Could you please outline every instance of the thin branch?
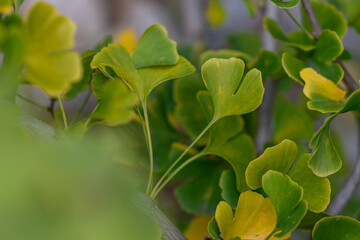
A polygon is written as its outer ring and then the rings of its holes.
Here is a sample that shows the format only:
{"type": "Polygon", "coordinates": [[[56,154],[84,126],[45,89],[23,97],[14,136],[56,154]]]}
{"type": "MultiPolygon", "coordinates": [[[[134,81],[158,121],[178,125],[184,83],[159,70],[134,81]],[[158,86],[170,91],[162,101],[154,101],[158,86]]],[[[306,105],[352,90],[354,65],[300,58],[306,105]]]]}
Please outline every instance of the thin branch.
{"type": "Polygon", "coordinates": [[[302,5],[304,9],[309,21],[312,28],[312,34],[315,39],[319,38],[319,37],[321,34],[322,30],[319,22],[317,18],[313,8],[309,0],[301,0],[302,5]]]}
{"type": "MultiPolygon", "coordinates": [[[[268,78],[265,84],[265,90],[263,102],[259,109],[258,114],[259,123],[258,124],[258,131],[255,140],[257,152],[260,153],[263,151],[263,147],[266,143],[272,139],[274,130],[273,123],[273,112],[276,95],[276,80],[268,78]]],[[[277,43],[267,31],[263,28],[263,38],[262,36],[263,48],[264,48],[270,51],[277,51],[277,43]]],[[[279,15],[279,9],[273,5],[270,1],[267,1],[265,8],[264,15],[270,17],[276,21],[279,15]]]]}
{"type": "Polygon", "coordinates": [[[35,106],[36,106],[46,111],[47,111],[47,107],[40,104],[32,100],[21,95],[17,93],[16,96],[25,101],[34,105],[35,106]]]}
{"type": "Polygon", "coordinates": [[[339,65],[340,65],[344,72],[344,76],[343,80],[345,84],[346,85],[349,92],[351,93],[355,91],[359,88],[359,84],[352,76],[347,68],[344,64],[340,59],[335,59],[337,60],[333,61],[339,65]]]}
{"type": "Polygon", "coordinates": [[[58,99],[52,98],[50,98],[50,104],[48,108],[47,109],[47,110],[50,114],[52,117],[53,118],[55,117],[54,110],[55,104],[57,100],[58,99]]]}

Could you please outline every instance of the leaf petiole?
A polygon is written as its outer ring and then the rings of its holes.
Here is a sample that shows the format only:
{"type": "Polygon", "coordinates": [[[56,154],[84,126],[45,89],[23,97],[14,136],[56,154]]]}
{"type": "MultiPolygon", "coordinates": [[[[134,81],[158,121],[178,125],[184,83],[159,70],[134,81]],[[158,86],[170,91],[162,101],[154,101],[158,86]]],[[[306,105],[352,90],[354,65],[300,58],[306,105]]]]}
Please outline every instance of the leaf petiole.
{"type": "Polygon", "coordinates": [[[146,100],[142,103],[142,104],[144,115],[144,119],[145,123],[142,125],[145,126],[145,136],[147,140],[148,151],[149,155],[150,163],[150,171],[149,176],[146,193],[147,195],[150,192],[153,184],[153,175],[154,167],[153,152],[151,136],[149,121],[148,116],[146,100]]]}
{"type": "Polygon", "coordinates": [[[67,120],[63,105],[62,101],[60,96],[58,96],[58,100],[60,107],[61,111],[64,124],[64,129],[66,130],[68,127],[67,120]]]}
{"type": "Polygon", "coordinates": [[[288,15],[295,23],[310,39],[314,39],[314,38],[310,32],[309,34],[309,31],[294,17],[288,9],[284,9],[284,10],[288,15]]]}

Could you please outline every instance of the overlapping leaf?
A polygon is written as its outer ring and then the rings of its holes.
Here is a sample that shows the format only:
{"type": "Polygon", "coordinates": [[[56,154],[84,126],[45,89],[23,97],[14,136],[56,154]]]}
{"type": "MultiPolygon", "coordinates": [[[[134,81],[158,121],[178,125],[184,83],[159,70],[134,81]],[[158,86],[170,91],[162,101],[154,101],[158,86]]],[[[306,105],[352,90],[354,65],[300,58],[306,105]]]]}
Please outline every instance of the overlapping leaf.
{"type": "Polygon", "coordinates": [[[270,1],[278,7],[281,8],[286,8],[284,9],[291,8],[292,8],[298,5],[300,1],[301,0],[272,0],[270,1]]]}
{"type": "Polygon", "coordinates": [[[271,200],[275,207],[277,215],[277,221],[275,229],[272,233],[275,234],[275,237],[282,237],[294,230],[300,223],[300,222],[305,215],[307,211],[307,203],[302,200],[303,196],[303,190],[300,186],[290,179],[290,177],[278,172],[270,170],[264,175],[262,179],[262,183],[264,190],[271,200]],[[278,231],[282,231],[279,234],[278,231]]]}

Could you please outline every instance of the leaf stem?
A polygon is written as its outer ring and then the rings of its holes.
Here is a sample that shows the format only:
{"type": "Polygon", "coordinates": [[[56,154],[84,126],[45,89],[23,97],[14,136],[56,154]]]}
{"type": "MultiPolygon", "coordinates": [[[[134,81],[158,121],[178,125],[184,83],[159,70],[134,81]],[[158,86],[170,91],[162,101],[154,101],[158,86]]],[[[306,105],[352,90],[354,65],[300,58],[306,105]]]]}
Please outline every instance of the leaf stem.
{"type": "Polygon", "coordinates": [[[61,98],[61,96],[58,96],[58,100],[60,107],[61,111],[64,124],[64,129],[66,130],[68,127],[67,120],[63,105],[61,98]]]}
{"type": "Polygon", "coordinates": [[[16,96],[25,101],[46,111],[49,109],[47,107],[36,102],[17,93],[16,96]]]}
{"type": "Polygon", "coordinates": [[[153,150],[151,136],[150,128],[147,108],[146,99],[142,104],[144,115],[145,124],[146,136],[145,136],[147,140],[148,150],[150,162],[150,170],[148,182],[146,192],[146,194],[149,194],[152,188],[153,184],[153,177],[154,167],[153,150]]]}
{"type": "Polygon", "coordinates": [[[70,124],[71,126],[74,123],[83,111],[90,98],[91,94],[91,89],[89,89],[85,98],[81,106],[76,114],[72,120],[70,124]]]}
{"type": "Polygon", "coordinates": [[[310,32],[298,21],[288,9],[284,9],[284,10],[288,15],[295,23],[310,39],[314,39],[314,38],[310,32]]]}
{"type": "Polygon", "coordinates": [[[184,162],[168,176],[161,184],[150,196],[150,198],[155,199],[158,194],[172,178],[185,167],[192,162],[197,159],[203,156],[207,155],[207,153],[203,152],[201,152],[188,159],[184,162]]]}
{"type": "Polygon", "coordinates": [[[156,196],[156,194],[154,194],[159,192],[158,189],[160,186],[161,185],[163,187],[162,181],[163,182],[167,176],[171,171],[181,160],[186,154],[200,139],[210,128],[217,120],[217,118],[213,118],[200,134],[197,137],[184,151],[174,162],[167,170],[163,175],[159,181],[157,183],[150,195],[152,198],[156,196]]]}

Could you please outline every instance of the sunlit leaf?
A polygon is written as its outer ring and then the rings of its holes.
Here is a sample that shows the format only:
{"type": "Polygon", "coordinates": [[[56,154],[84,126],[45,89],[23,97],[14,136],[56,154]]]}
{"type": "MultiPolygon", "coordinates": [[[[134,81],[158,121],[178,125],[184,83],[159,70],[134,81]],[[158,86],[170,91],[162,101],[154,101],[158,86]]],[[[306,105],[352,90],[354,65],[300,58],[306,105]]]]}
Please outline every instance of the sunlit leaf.
{"type": "Polygon", "coordinates": [[[262,179],[262,183],[264,190],[271,200],[275,207],[277,215],[277,221],[276,226],[273,233],[275,233],[275,237],[282,237],[294,230],[300,223],[300,222],[306,214],[307,210],[307,203],[302,200],[303,195],[303,191],[301,187],[293,181],[287,176],[282,173],[271,170],[264,175],[262,179]],[[280,234],[276,232],[281,231],[280,234]]]}
{"type": "Polygon", "coordinates": [[[243,61],[235,58],[225,59],[218,59],[214,58],[207,61],[202,67],[202,75],[206,86],[212,96],[214,103],[214,115],[213,119],[216,120],[226,116],[235,115],[240,115],[254,111],[261,103],[264,91],[262,83],[261,74],[257,69],[253,69],[247,73],[243,80],[242,80],[245,65],[243,61]]]}
{"type": "Polygon", "coordinates": [[[335,216],[333,217],[329,217],[323,218],[319,221],[318,221],[313,230],[312,234],[313,240],[335,240],[339,239],[346,240],[354,240],[359,238],[360,234],[360,222],[352,218],[344,216],[335,216]]]}
{"type": "Polygon", "coordinates": [[[276,212],[274,206],[269,198],[265,198],[260,194],[250,191],[241,193],[235,212],[235,216],[233,215],[232,208],[225,202],[220,202],[216,210],[215,218],[220,230],[222,239],[226,240],[230,240],[234,238],[257,240],[264,239],[272,232],[276,224],[276,212]]]}
{"type": "Polygon", "coordinates": [[[81,79],[82,73],[81,57],[75,52],[69,51],[74,45],[75,25],[70,19],[59,14],[55,8],[47,3],[43,2],[38,2],[31,10],[27,18],[28,30],[28,50],[24,60],[26,67],[25,77],[27,81],[40,87],[51,97],[56,97],[65,93],[71,88],[72,84],[77,82],[81,79]]]}
{"type": "Polygon", "coordinates": [[[184,233],[184,236],[189,240],[198,240],[202,239],[206,236],[209,235],[208,232],[207,227],[212,218],[208,217],[200,216],[195,216],[190,220],[189,224],[186,229],[184,233]]]}
{"type": "Polygon", "coordinates": [[[148,28],[141,37],[133,52],[132,56],[132,60],[136,68],[150,67],[160,65],[172,65],[176,64],[179,60],[179,56],[177,52],[176,46],[176,42],[168,38],[168,33],[164,26],[160,24],[156,23],[148,28]]]}
{"type": "Polygon", "coordinates": [[[309,110],[310,109],[319,111],[323,113],[330,112],[334,112],[338,111],[342,107],[346,92],[336,86],[336,84],[329,80],[325,78],[312,69],[310,68],[306,68],[300,71],[300,77],[305,81],[305,86],[303,92],[310,100],[308,103],[309,110]]]}
{"type": "Polygon", "coordinates": [[[296,158],[298,151],[297,147],[295,143],[289,140],[285,139],[279,144],[273,147],[267,148],[263,154],[259,157],[251,162],[248,166],[246,170],[245,177],[246,175],[246,181],[248,185],[251,189],[256,189],[262,187],[262,179],[264,174],[270,170],[274,170],[283,173],[287,173],[287,172],[296,158]]]}
{"type": "Polygon", "coordinates": [[[331,188],[329,180],[326,178],[322,178],[315,175],[308,166],[309,159],[311,154],[306,154],[301,157],[290,170],[289,175],[293,181],[294,181],[298,184],[303,188],[303,200],[308,203],[308,209],[313,212],[318,213],[324,211],[330,202],[330,196],[331,188]]]}
{"type": "Polygon", "coordinates": [[[130,55],[122,45],[118,44],[109,44],[108,47],[103,48],[98,54],[96,54],[91,64],[92,68],[99,68],[110,75],[108,67],[112,69],[118,76],[126,81],[134,90],[138,95],[141,101],[144,102],[146,98],[155,87],[168,80],[185,76],[195,71],[195,68],[184,58],[180,57],[180,60],[173,65],[167,65],[142,68],[137,70],[132,62],[130,55]]]}

